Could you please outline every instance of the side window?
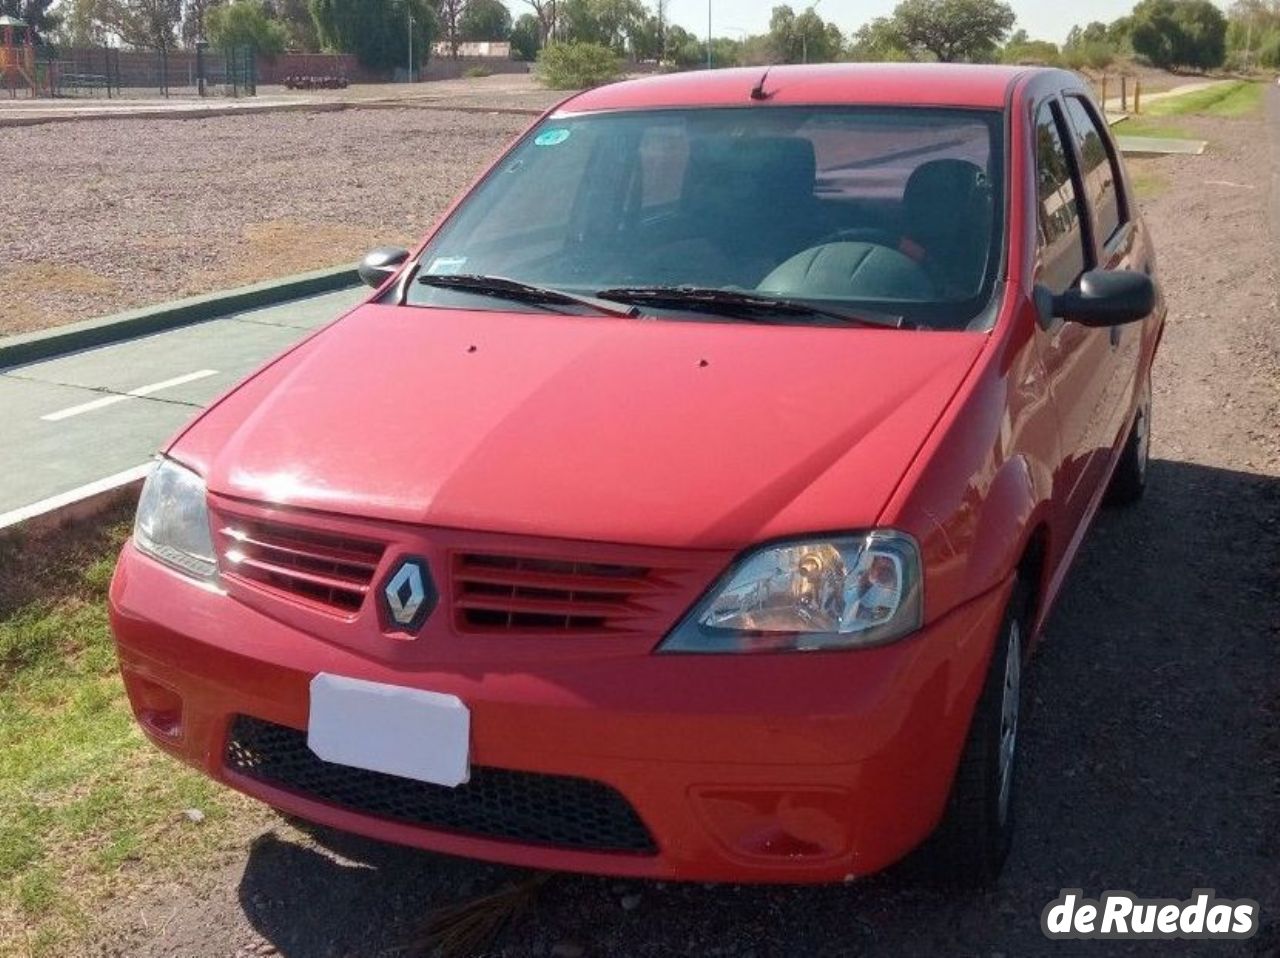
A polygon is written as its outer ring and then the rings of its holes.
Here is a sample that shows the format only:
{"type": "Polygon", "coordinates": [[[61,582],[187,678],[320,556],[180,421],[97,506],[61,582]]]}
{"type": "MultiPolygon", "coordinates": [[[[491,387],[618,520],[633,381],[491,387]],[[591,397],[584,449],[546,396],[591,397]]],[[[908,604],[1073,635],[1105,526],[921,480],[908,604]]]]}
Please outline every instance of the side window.
{"type": "Polygon", "coordinates": [[[1097,233],[1104,246],[1112,239],[1124,220],[1118,184],[1122,183],[1110,142],[1089,105],[1080,96],[1066,96],[1065,103],[1080,153],[1087,196],[1096,218],[1097,233]]]}
{"type": "Polygon", "coordinates": [[[1062,293],[1072,286],[1085,269],[1085,259],[1080,211],[1071,165],[1064,145],[1055,111],[1050,103],[1044,103],[1036,114],[1038,203],[1039,209],[1039,232],[1040,280],[1055,293],[1062,293]]]}

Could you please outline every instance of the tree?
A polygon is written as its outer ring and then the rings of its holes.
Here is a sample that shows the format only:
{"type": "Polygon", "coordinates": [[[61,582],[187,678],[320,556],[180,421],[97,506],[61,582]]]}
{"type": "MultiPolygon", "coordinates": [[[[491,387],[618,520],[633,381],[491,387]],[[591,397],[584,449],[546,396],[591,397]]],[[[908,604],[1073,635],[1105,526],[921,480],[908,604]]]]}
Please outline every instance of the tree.
{"type": "Polygon", "coordinates": [[[436,11],[441,32],[444,40],[448,45],[450,57],[456,60],[459,54],[459,46],[462,40],[461,31],[462,20],[468,0],[436,0],[436,11]]]}
{"type": "Polygon", "coordinates": [[[316,25],[309,8],[308,0],[265,0],[265,5],[269,13],[284,26],[287,36],[286,45],[290,49],[306,52],[318,52],[320,45],[316,25]]]}
{"type": "Polygon", "coordinates": [[[176,46],[178,28],[182,15],[182,0],[106,0],[103,7],[103,20],[107,29],[118,37],[125,44],[132,47],[151,48],[165,53],[176,46]]]}
{"type": "Polygon", "coordinates": [[[624,50],[634,35],[641,32],[645,20],[646,10],[638,0],[560,0],[559,38],[571,42],[603,45],[618,51],[624,50]]]}
{"type": "Polygon", "coordinates": [[[34,31],[37,43],[46,43],[58,27],[62,19],[59,13],[50,12],[55,0],[0,0],[0,14],[16,17],[25,21],[34,31]]]}
{"type": "Polygon", "coordinates": [[[540,42],[544,47],[556,34],[556,29],[559,17],[559,9],[557,0],[524,0],[532,8],[540,26],[540,42]]]}
{"type": "Polygon", "coordinates": [[[408,17],[413,14],[415,60],[425,60],[436,33],[435,13],[425,0],[310,0],[311,10],[321,43],[331,49],[356,55],[362,64],[373,69],[389,69],[408,65],[408,17]]]}
{"type": "Polygon", "coordinates": [[[511,31],[510,37],[513,53],[518,60],[532,62],[536,60],[538,52],[542,46],[542,30],[540,22],[534,14],[527,13],[521,15],[516,21],[511,31]]]}
{"type": "Polygon", "coordinates": [[[928,53],[941,62],[970,61],[979,62],[995,59],[999,45],[1017,20],[1013,10],[1000,0],[903,0],[895,10],[892,19],[908,46],[928,53]]]}
{"type": "Polygon", "coordinates": [[[661,61],[664,49],[664,36],[666,28],[659,20],[656,15],[650,15],[637,24],[630,38],[632,52],[637,61],[661,61]]]}
{"type": "Polygon", "coordinates": [[[213,44],[222,49],[246,46],[253,48],[256,53],[269,56],[278,54],[284,50],[287,37],[287,33],[283,25],[269,16],[262,0],[232,0],[214,7],[208,13],[208,36],[213,44]]]}
{"type": "Polygon", "coordinates": [[[102,0],[68,0],[61,7],[61,22],[56,35],[58,44],[73,47],[103,46],[107,39],[102,0]]]}
{"type": "Polygon", "coordinates": [[[181,37],[184,44],[192,47],[196,41],[208,38],[207,20],[210,10],[224,0],[185,0],[181,28],[181,37]]]}
{"type": "Polygon", "coordinates": [[[798,16],[788,4],[773,7],[770,20],[769,45],[773,61],[781,63],[828,62],[839,59],[843,51],[844,41],[843,35],[836,24],[824,22],[811,5],[798,16]]]}
{"type": "Polygon", "coordinates": [[[892,18],[880,17],[866,23],[855,32],[847,52],[849,59],[858,62],[897,62],[913,60],[913,52],[892,18]]]}
{"type": "Polygon", "coordinates": [[[510,38],[512,30],[512,17],[502,0],[469,0],[459,19],[459,32],[463,41],[504,41],[510,38]]]}
{"type": "Polygon", "coordinates": [[[1061,61],[1061,53],[1056,44],[1048,41],[1030,39],[1025,30],[1019,30],[1009,39],[1001,53],[1001,61],[1010,64],[1057,66],[1061,61]]]}
{"type": "Polygon", "coordinates": [[[1133,10],[1131,40],[1135,52],[1145,57],[1155,66],[1167,69],[1187,68],[1204,70],[1221,66],[1225,62],[1227,24],[1225,16],[1210,0],[1142,0],[1133,10]]]}

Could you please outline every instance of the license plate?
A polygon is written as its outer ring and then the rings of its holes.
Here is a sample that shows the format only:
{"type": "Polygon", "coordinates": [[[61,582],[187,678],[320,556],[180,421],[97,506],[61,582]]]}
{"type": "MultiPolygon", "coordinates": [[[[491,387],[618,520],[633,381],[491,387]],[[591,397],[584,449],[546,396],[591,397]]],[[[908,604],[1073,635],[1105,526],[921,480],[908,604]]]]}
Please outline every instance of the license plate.
{"type": "Polygon", "coordinates": [[[455,788],[469,780],[469,710],[457,696],[365,681],[321,673],[311,680],[308,746],[324,761],[455,788]]]}

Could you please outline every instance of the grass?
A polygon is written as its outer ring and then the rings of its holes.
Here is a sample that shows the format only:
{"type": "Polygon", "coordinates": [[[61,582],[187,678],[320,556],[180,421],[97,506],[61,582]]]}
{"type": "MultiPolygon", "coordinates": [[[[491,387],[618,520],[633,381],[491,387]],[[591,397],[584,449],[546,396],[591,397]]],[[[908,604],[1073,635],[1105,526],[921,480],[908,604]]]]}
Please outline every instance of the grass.
{"type": "Polygon", "coordinates": [[[1171,139],[1196,139],[1196,135],[1185,127],[1160,121],[1146,116],[1132,116],[1127,120],[1114,126],[1113,130],[1116,135],[1124,137],[1141,137],[1171,139]]]}
{"type": "Polygon", "coordinates": [[[105,603],[115,553],[128,532],[127,517],[117,512],[110,521],[33,541],[0,541],[0,957],[68,955],[94,928],[106,903],[123,888],[135,893],[147,880],[175,874],[204,861],[227,844],[233,825],[231,813],[240,801],[202,776],[177,765],[148,744],[133,722],[116,668],[105,603]],[[182,814],[189,808],[201,809],[205,819],[197,825],[182,814]]]}
{"type": "Polygon", "coordinates": [[[1170,116],[1203,115],[1231,118],[1242,117],[1256,112],[1261,106],[1266,87],[1263,83],[1240,80],[1222,83],[1203,89],[1173,97],[1152,101],[1145,109],[1145,115],[1159,117],[1170,116]]]}

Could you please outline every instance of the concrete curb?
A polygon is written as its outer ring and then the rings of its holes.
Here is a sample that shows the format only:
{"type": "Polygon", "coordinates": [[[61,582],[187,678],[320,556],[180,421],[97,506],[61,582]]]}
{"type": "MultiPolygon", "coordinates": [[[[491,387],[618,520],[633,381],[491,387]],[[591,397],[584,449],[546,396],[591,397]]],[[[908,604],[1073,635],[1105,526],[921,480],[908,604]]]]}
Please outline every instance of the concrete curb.
{"type": "Polygon", "coordinates": [[[194,297],[41,331],[0,338],[0,369],[24,364],[83,349],[100,346],[304,297],[348,288],[359,284],[359,277],[354,266],[343,266],[293,276],[226,291],[194,297]]]}
{"type": "Polygon", "coordinates": [[[146,477],[152,467],[153,462],[135,468],[0,516],[0,538],[17,533],[24,535],[39,534],[77,522],[93,519],[120,503],[137,500],[146,477]]]}
{"type": "Polygon", "coordinates": [[[0,128],[33,126],[69,122],[94,122],[106,120],[186,120],[296,112],[323,113],[357,109],[416,109],[434,111],[538,117],[543,113],[543,109],[506,106],[490,107],[472,104],[451,104],[443,98],[418,100],[385,98],[367,100],[298,102],[222,107],[161,108],[141,106],[135,109],[36,114],[24,116],[7,116],[0,111],[0,128]]]}

